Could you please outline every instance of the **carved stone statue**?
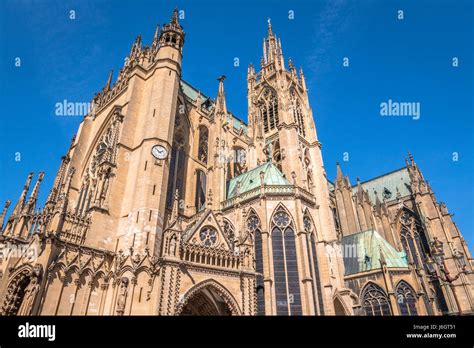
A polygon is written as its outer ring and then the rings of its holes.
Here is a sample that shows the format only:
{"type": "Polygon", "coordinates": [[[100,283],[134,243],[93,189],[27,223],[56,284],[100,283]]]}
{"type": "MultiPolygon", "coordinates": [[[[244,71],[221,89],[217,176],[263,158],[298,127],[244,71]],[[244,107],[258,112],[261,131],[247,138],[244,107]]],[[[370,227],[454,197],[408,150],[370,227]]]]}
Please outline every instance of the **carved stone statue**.
{"type": "Polygon", "coordinates": [[[176,238],[177,237],[173,236],[170,241],[170,249],[169,247],[170,251],[169,250],[170,254],[170,255],[175,256],[176,256],[176,245],[177,243],[176,238]]]}
{"type": "Polygon", "coordinates": [[[25,290],[23,300],[20,306],[18,311],[18,315],[23,316],[30,315],[32,310],[35,299],[39,290],[39,285],[38,278],[34,276],[33,276],[25,290]]]}
{"type": "Polygon", "coordinates": [[[122,316],[124,313],[128,291],[129,279],[125,277],[124,276],[121,280],[118,297],[117,300],[117,305],[116,309],[117,315],[118,315],[122,316]]]}
{"type": "Polygon", "coordinates": [[[251,257],[252,257],[249,249],[247,247],[244,252],[243,259],[243,266],[246,268],[250,268],[252,266],[252,262],[251,257]]]}

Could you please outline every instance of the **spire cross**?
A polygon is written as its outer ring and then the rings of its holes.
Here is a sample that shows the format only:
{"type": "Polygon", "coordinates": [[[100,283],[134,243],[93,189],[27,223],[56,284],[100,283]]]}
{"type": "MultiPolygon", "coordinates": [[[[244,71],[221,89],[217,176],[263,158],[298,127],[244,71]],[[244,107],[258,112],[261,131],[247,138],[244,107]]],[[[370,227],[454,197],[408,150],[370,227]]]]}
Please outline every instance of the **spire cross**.
{"type": "Polygon", "coordinates": [[[272,27],[270,18],[267,19],[268,27],[268,32],[269,36],[274,34],[272,32],[272,27]]]}

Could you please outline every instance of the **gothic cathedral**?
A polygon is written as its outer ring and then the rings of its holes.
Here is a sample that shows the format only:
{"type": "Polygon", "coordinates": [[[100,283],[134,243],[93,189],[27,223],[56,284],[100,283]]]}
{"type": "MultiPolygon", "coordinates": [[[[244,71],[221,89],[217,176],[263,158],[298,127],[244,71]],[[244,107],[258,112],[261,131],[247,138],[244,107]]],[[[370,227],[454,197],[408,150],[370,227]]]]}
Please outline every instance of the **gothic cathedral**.
{"type": "Polygon", "coordinates": [[[44,207],[36,207],[43,172],[30,192],[33,173],[29,175],[11,214],[7,218],[8,199],[0,216],[0,314],[6,315],[417,315],[468,314],[474,311],[472,259],[467,246],[444,203],[439,203],[411,154],[402,168],[353,186],[338,166],[335,181],[327,178],[302,68],[298,72],[292,60],[285,61],[281,43],[268,22],[268,34],[263,43],[263,55],[259,68],[248,67],[248,125],[227,109],[223,76],[218,79],[217,98],[210,98],[181,78],[182,58],[185,35],[176,9],[169,23],[157,29],[150,46],[143,45],[139,35],[114,83],[111,74],[102,90],[94,96],[90,107],[62,160],[44,207]]]}

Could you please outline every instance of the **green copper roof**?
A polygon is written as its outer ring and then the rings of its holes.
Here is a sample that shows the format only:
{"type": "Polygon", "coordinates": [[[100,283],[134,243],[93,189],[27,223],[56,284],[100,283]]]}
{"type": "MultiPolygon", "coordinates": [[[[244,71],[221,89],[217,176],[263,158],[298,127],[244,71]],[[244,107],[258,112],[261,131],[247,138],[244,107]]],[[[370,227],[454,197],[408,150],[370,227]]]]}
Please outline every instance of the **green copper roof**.
{"type": "MultiPolygon", "coordinates": [[[[196,100],[200,92],[188,83],[183,80],[181,80],[181,87],[185,95],[189,98],[194,101],[196,100]]],[[[202,100],[205,100],[207,97],[205,95],[201,94],[202,100]]]]}
{"type": "MultiPolygon", "coordinates": [[[[375,204],[376,194],[382,203],[385,197],[385,201],[391,201],[397,198],[397,189],[401,196],[402,197],[410,195],[410,177],[407,168],[405,167],[400,169],[364,182],[360,184],[365,191],[368,191],[369,197],[372,203],[375,204]]],[[[352,187],[353,194],[356,194],[357,190],[357,184],[352,187]]]]}
{"type": "Polygon", "coordinates": [[[405,252],[399,252],[389,243],[375,230],[369,230],[342,237],[342,248],[345,271],[345,275],[350,275],[369,271],[381,268],[380,260],[381,258],[381,252],[388,268],[408,268],[407,258],[405,252]]]}
{"type": "Polygon", "coordinates": [[[264,174],[264,185],[290,185],[290,184],[277,167],[271,162],[266,162],[266,163],[244,173],[232,179],[228,182],[227,199],[231,198],[237,195],[237,183],[240,182],[240,186],[239,193],[241,194],[245,192],[249,191],[260,186],[261,183],[260,174],[262,171],[264,174]]]}
{"type": "Polygon", "coordinates": [[[331,192],[334,191],[334,183],[328,180],[327,180],[329,192],[330,190],[331,192]]]}
{"type": "Polygon", "coordinates": [[[241,120],[231,113],[228,113],[231,119],[232,125],[234,128],[238,130],[242,129],[244,134],[247,134],[248,132],[248,126],[241,120]]]}

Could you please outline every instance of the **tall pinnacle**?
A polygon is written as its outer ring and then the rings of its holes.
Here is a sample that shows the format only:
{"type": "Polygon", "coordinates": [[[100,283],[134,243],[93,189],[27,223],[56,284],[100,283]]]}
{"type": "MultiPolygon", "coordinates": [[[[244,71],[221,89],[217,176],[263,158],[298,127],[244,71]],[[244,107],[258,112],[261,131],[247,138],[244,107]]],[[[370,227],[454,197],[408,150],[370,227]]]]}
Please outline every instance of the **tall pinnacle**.
{"type": "Polygon", "coordinates": [[[414,158],[410,151],[408,151],[408,156],[410,161],[412,165],[415,163],[414,160],[414,158]]]}
{"type": "Polygon", "coordinates": [[[336,178],[338,181],[343,179],[343,175],[341,170],[339,162],[336,162],[337,170],[336,178]]]}
{"type": "Polygon", "coordinates": [[[179,25],[179,12],[177,7],[175,7],[175,9],[173,11],[172,17],[170,21],[171,24],[174,24],[179,25]]]}
{"type": "Polygon", "coordinates": [[[134,58],[139,52],[141,49],[141,41],[142,39],[140,33],[135,40],[132,46],[131,51],[129,56],[130,58],[134,58]]]}
{"type": "Polygon", "coordinates": [[[267,37],[263,41],[263,49],[262,68],[267,65],[271,64],[275,67],[265,71],[270,73],[276,70],[284,70],[284,62],[282,50],[280,41],[274,33],[272,27],[270,19],[268,19],[268,30],[267,37]]]}
{"type": "Polygon", "coordinates": [[[104,88],[106,90],[110,90],[113,74],[113,70],[110,70],[110,71],[106,84],[104,88]]]}
{"type": "Polygon", "coordinates": [[[224,81],[227,77],[223,75],[219,77],[218,78],[219,84],[217,97],[216,104],[216,113],[220,114],[227,115],[226,101],[225,97],[224,86],[224,81]]]}
{"type": "Polygon", "coordinates": [[[176,189],[174,196],[173,204],[170,219],[170,224],[173,224],[178,220],[179,216],[179,191],[180,190],[176,189]]]}
{"type": "Polygon", "coordinates": [[[151,50],[156,50],[158,48],[159,42],[159,34],[160,26],[161,25],[157,24],[153,38],[151,48],[153,49],[151,50]]]}
{"type": "Polygon", "coordinates": [[[6,214],[7,211],[11,203],[11,201],[10,200],[6,200],[4,207],[0,215],[0,233],[3,229],[3,225],[6,214]]]}
{"type": "Polygon", "coordinates": [[[271,19],[269,18],[267,19],[268,25],[268,37],[272,36],[274,35],[272,30],[271,19]]]}
{"type": "Polygon", "coordinates": [[[33,175],[31,172],[28,176],[23,188],[22,192],[16,204],[12,213],[12,216],[15,216],[20,213],[23,208],[30,185],[33,175]]]}
{"type": "Polygon", "coordinates": [[[25,210],[30,213],[34,213],[35,207],[36,207],[36,203],[38,196],[40,186],[44,176],[44,172],[40,172],[36,183],[25,206],[25,210]]]}
{"type": "Polygon", "coordinates": [[[44,177],[44,172],[40,172],[36,183],[34,187],[30,196],[30,199],[34,199],[36,200],[38,196],[40,186],[42,181],[44,177]]]}

